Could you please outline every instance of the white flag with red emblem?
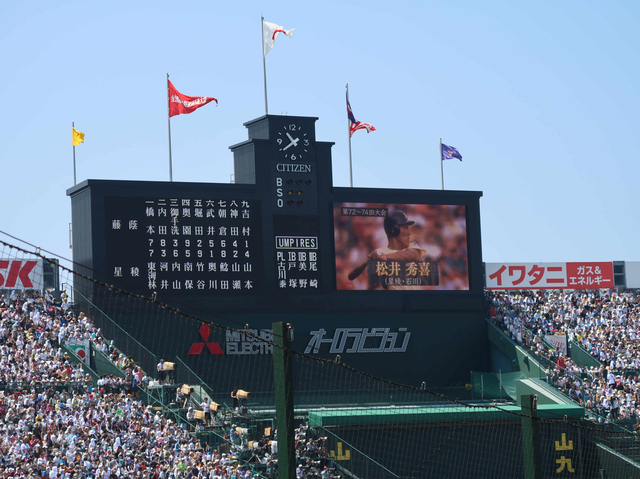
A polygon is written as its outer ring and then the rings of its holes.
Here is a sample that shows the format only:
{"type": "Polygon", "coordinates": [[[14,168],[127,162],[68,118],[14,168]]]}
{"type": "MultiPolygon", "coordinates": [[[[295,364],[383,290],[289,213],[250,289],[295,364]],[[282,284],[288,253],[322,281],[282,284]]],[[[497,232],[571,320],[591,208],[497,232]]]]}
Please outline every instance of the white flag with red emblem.
{"type": "Polygon", "coordinates": [[[263,20],[263,51],[265,56],[274,46],[275,40],[279,33],[283,33],[287,36],[291,38],[294,29],[286,30],[282,26],[269,22],[263,20]]]}

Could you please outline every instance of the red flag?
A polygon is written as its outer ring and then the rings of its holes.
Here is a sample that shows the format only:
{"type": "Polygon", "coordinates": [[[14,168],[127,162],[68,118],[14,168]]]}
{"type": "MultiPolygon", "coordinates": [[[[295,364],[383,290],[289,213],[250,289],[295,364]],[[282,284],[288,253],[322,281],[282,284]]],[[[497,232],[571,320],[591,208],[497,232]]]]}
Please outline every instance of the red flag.
{"type": "Polygon", "coordinates": [[[215,101],[217,106],[218,102],[216,98],[210,97],[195,97],[184,95],[177,91],[171,81],[168,81],[169,87],[169,115],[170,117],[182,114],[188,114],[212,101],[215,101]]]}

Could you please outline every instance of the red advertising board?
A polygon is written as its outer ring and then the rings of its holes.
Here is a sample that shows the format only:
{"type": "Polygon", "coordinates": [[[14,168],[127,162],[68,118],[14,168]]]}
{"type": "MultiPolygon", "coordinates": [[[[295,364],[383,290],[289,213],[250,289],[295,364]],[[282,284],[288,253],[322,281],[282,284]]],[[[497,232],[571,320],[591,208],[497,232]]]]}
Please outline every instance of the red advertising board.
{"type": "Polygon", "coordinates": [[[614,287],[613,270],[613,262],[569,262],[565,263],[485,263],[486,283],[486,288],[490,290],[516,290],[539,289],[609,289],[614,287]]]}
{"type": "Polygon", "coordinates": [[[43,266],[41,258],[32,260],[26,259],[22,260],[0,259],[0,289],[31,289],[42,290],[43,286],[43,266]]]}
{"type": "Polygon", "coordinates": [[[610,288],[614,288],[613,264],[610,262],[582,262],[580,263],[567,263],[567,281],[569,289],[587,289],[610,288]]]}

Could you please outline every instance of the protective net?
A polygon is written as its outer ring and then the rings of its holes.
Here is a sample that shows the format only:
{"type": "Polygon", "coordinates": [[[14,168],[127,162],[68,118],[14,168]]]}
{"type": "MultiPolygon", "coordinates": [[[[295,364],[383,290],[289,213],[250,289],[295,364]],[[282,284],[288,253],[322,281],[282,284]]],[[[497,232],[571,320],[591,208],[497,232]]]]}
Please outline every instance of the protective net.
{"type": "Polygon", "coordinates": [[[472,382],[487,383],[480,394],[474,384],[451,390],[407,383],[398,375],[321,351],[323,337],[315,343],[299,342],[285,324],[260,328],[253,317],[199,310],[197,304],[168,304],[92,278],[89,272],[40,250],[1,241],[0,270],[2,285],[2,405],[4,412],[21,403],[20,395],[32,396],[32,412],[4,414],[0,434],[9,452],[3,457],[2,472],[24,470],[50,473],[70,469],[80,478],[118,471],[121,477],[189,477],[289,477],[340,477],[367,478],[637,477],[639,446],[635,433],[613,424],[586,419],[584,408],[572,400],[528,407],[528,400],[514,394],[519,387],[476,374],[472,382]],[[27,454],[15,446],[19,434],[32,439],[27,454]],[[79,416],[64,415],[64,410],[75,410],[79,416]],[[70,417],[81,418],[76,429],[70,417]]]}

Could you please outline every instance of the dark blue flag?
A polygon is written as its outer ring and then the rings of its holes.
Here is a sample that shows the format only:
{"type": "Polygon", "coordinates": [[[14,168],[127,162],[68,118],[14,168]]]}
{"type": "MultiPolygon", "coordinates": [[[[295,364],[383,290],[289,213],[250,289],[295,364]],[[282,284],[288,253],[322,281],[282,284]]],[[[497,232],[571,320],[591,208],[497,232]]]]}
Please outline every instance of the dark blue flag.
{"type": "Polygon", "coordinates": [[[442,158],[443,160],[452,159],[456,158],[462,161],[462,157],[458,150],[454,147],[449,146],[444,144],[441,145],[442,149],[442,158]]]}
{"type": "Polygon", "coordinates": [[[350,138],[357,130],[364,129],[369,133],[376,130],[374,126],[370,124],[364,123],[356,120],[353,114],[350,104],[348,96],[348,91],[346,98],[347,104],[347,110],[349,122],[350,138]]]}

